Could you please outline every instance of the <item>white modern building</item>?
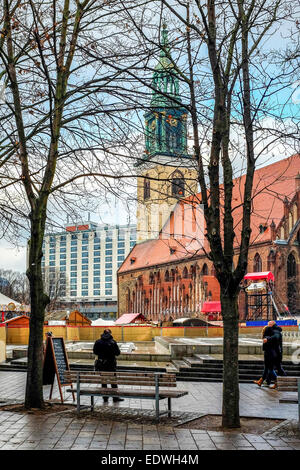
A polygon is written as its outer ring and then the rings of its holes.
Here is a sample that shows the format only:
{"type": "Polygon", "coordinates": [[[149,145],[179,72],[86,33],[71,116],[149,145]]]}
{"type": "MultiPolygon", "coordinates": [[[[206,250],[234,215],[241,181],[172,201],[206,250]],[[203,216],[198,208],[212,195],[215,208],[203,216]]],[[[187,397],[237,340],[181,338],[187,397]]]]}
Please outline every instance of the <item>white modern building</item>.
{"type": "MultiPolygon", "coordinates": [[[[99,305],[109,307],[100,310],[104,312],[113,310],[109,306],[117,302],[117,283],[116,274],[119,267],[136,242],[136,225],[116,225],[112,226],[105,224],[98,225],[90,222],[65,226],[64,232],[54,233],[47,233],[44,240],[42,265],[46,291],[50,294],[50,298],[54,298],[66,306],[70,305],[70,309],[74,306],[86,307],[87,311],[99,313],[99,305]]],[[[95,318],[97,315],[88,315],[95,318]]]]}

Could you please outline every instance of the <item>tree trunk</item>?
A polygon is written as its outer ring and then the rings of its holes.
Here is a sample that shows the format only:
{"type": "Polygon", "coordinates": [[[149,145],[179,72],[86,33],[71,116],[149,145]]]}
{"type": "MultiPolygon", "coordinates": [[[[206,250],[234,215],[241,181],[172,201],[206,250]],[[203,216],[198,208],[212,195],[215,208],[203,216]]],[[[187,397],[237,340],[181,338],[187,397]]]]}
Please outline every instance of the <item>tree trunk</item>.
{"type": "Polygon", "coordinates": [[[49,301],[48,297],[44,292],[44,288],[41,269],[42,251],[42,247],[46,216],[45,205],[38,205],[31,215],[31,236],[29,244],[29,250],[27,276],[29,280],[31,304],[30,325],[28,352],[28,361],[25,402],[25,408],[41,408],[44,406],[43,393],[43,333],[45,308],[49,301]]]}
{"type": "Polygon", "coordinates": [[[237,292],[235,295],[231,295],[227,292],[223,293],[221,288],[221,304],[224,328],[223,329],[223,395],[222,426],[229,428],[235,428],[240,427],[239,406],[239,378],[238,355],[238,348],[239,320],[237,297],[237,292]]]}

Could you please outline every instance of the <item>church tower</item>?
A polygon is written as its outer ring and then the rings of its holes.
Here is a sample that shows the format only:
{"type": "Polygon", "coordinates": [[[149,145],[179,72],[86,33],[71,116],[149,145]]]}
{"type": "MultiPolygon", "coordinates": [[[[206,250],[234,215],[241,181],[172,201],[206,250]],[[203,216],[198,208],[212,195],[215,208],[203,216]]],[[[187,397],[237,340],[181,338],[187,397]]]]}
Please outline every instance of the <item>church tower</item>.
{"type": "Polygon", "coordinates": [[[170,49],[168,41],[168,32],[164,24],[162,31],[160,56],[152,78],[152,97],[149,110],[145,114],[145,150],[142,158],[138,160],[136,166],[138,170],[137,193],[138,200],[137,217],[137,242],[156,237],[163,227],[179,199],[191,196],[197,192],[197,174],[195,162],[187,150],[187,110],[183,107],[179,89],[179,78],[173,63],[170,59],[170,49]]]}

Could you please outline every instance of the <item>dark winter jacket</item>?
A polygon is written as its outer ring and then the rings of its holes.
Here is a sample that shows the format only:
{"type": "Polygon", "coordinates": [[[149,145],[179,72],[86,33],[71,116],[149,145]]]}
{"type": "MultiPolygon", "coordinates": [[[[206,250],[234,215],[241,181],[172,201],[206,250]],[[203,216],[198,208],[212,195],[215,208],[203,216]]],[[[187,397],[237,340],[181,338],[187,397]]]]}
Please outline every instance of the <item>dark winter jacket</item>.
{"type": "Polygon", "coordinates": [[[273,332],[275,339],[275,348],[280,361],[282,361],[282,355],[283,351],[282,342],[282,328],[276,324],[272,327],[274,334],[273,332]]]}
{"type": "Polygon", "coordinates": [[[93,353],[98,356],[98,360],[95,361],[95,369],[101,371],[114,371],[116,368],[116,356],[120,355],[120,350],[117,343],[113,338],[111,334],[107,333],[103,333],[100,339],[95,342],[93,349],[93,353]]]}
{"type": "Polygon", "coordinates": [[[273,366],[277,360],[278,358],[277,337],[276,339],[275,333],[272,327],[267,327],[264,331],[263,337],[267,339],[267,342],[263,344],[264,357],[265,361],[269,366],[273,366]]]}

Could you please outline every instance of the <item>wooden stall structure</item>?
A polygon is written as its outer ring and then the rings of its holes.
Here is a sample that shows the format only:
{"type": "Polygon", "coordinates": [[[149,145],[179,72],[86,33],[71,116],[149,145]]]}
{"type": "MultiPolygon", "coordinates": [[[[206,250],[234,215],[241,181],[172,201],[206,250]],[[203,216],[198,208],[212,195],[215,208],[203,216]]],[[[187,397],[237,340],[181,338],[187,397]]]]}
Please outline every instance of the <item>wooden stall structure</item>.
{"type": "Polygon", "coordinates": [[[246,304],[245,311],[245,320],[276,320],[278,314],[275,302],[273,297],[274,291],[274,274],[269,270],[268,272],[261,272],[249,273],[244,276],[244,287],[246,304]]]}

